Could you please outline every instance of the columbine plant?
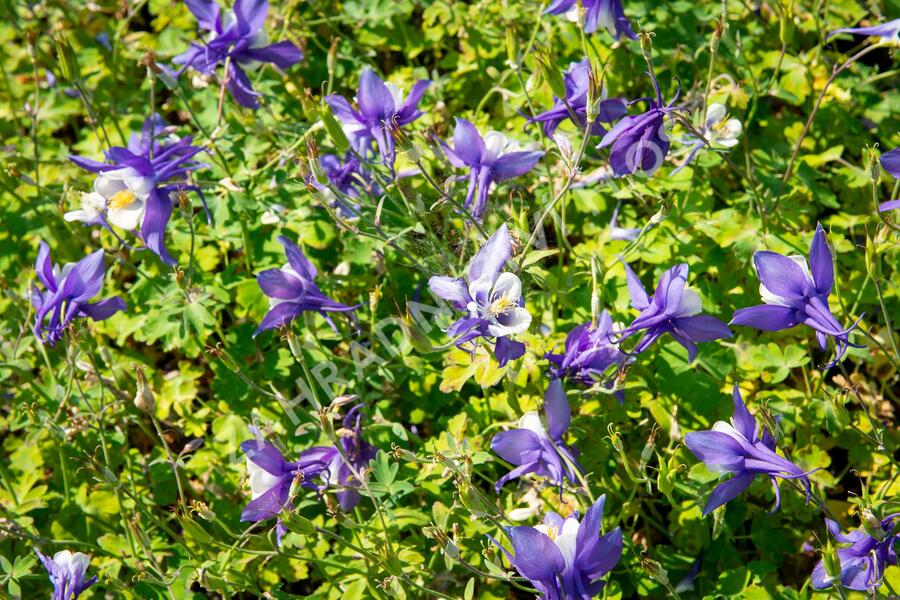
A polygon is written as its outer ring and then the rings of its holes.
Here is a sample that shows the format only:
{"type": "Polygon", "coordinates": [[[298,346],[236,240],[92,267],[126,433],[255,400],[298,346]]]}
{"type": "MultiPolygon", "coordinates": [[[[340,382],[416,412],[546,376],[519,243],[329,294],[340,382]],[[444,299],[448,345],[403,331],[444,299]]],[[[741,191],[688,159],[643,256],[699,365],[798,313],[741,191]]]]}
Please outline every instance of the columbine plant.
{"type": "Polygon", "coordinates": [[[565,14],[568,19],[574,22],[580,22],[579,6],[584,7],[584,16],[583,25],[585,33],[592,33],[601,27],[605,29],[617,40],[624,36],[631,39],[636,39],[636,35],[629,21],[625,15],[621,0],[555,0],[544,12],[555,15],[565,14]]]}
{"type": "Polygon", "coordinates": [[[52,558],[45,555],[35,548],[35,552],[47,571],[54,589],[51,600],[76,600],[87,589],[98,581],[97,575],[86,580],[86,573],[90,563],[90,557],[82,553],[63,550],[55,553],[52,558]]]}
{"type": "Polygon", "coordinates": [[[631,353],[641,354],[663,335],[667,333],[688,351],[689,362],[693,362],[698,350],[696,343],[731,337],[732,333],[724,323],[715,317],[701,314],[702,304],[698,294],[686,286],[689,269],[687,264],[679,264],[663,273],[652,297],[648,297],[638,277],[626,263],[622,261],[625,268],[632,307],[640,311],[640,315],[626,328],[618,332],[620,341],[640,331],[646,331],[631,353]]]}
{"type": "Polygon", "coordinates": [[[52,263],[49,247],[45,242],[41,242],[35,265],[36,276],[45,289],[41,291],[36,287],[32,289],[32,303],[36,311],[33,332],[39,340],[52,346],[60,340],[65,329],[75,318],[86,317],[97,321],[107,319],[116,312],[125,309],[125,302],[118,296],[95,302],[88,302],[101,291],[104,275],[104,253],[102,249],[95,251],[76,263],[65,264],[61,269],[52,263]]]}
{"type": "MultiPolygon", "coordinates": [[[[564,77],[566,97],[563,99],[555,97],[552,109],[528,119],[528,123],[537,122],[543,123],[544,132],[548,137],[552,137],[561,123],[566,120],[571,120],[575,117],[574,124],[582,131],[587,127],[587,113],[591,83],[591,69],[589,61],[586,57],[579,62],[571,64],[564,77]]],[[[597,116],[590,125],[589,135],[604,135],[608,130],[602,123],[611,123],[627,115],[627,106],[624,100],[617,98],[600,100],[597,116]]]]}
{"type": "MultiPolygon", "coordinates": [[[[611,366],[624,364],[627,356],[612,342],[613,322],[608,312],[604,309],[599,316],[595,325],[591,322],[585,323],[572,329],[566,337],[564,354],[549,353],[545,355],[552,365],[550,371],[553,378],[564,379],[589,386],[602,382],[607,371],[611,366]]],[[[621,401],[623,396],[617,392],[617,398],[621,401]]]]}
{"type": "Polygon", "coordinates": [[[210,215],[200,188],[185,182],[188,173],[205,165],[192,159],[204,149],[191,145],[192,137],[178,138],[157,115],[146,120],[140,137],[132,136],[127,147],[111,147],[105,154],[109,162],[105,163],[78,156],[69,156],[70,160],[82,168],[96,174],[93,193],[83,194],[81,210],[69,211],[64,217],[67,221],[80,221],[90,225],[101,225],[112,231],[113,226],[132,232],[166,264],[173,266],[178,263],[168,252],[164,240],[167,225],[173,209],[171,194],[193,191],[199,194],[210,223],[210,215]]]}
{"type": "Polygon", "coordinates": [[[270,309],[255,332],[254,337],[263,331],[285,326],[306,311],[319,312],[334,330],[338,330],[327,313],[334,312],[352,312],[360,305],[348,306],[331,299],[322,292],[315,283],[317,271],[296,244],[286,237],[281,236],[277,239],[284,247],[288,263],[279,269],[268,269],[257,274],[257,281],[264,294],[269,297],[270,309]]]}
{"type": "Polygon", "coordinates": [[[780,507],[780,491],[777,478],[797,480],[805,490],[807,503],[811,497],[811,485],[806,472],[787,459],[777,454],[774,438],[766,427],[762,427],[761,437],[757,423],[744,404],[739,388],[735,383],[733,391],[734,412],[730,423],[719,421],[714,424],[711,431],[692,432],[685,435],[685,443],[694,455],[712,470],[734,474],[733,478],[720,484],[714,489],[703,510],[704,516],[733,499],[748,488],[758,474],[769,476],[774,489],[776,502],[773,512],[780,507]]]}
{"type": "Polygon", "coordinates": [[[479,250],[469,263],[465,278],[456,278],[445,276],[434,276],[429,279],[429,287],[436,296],[447,301],[458,311],[464,311],[467,315],[454,322],[446,332],[455,338],[456,345],[461,347],[478,338],[485,338],[494,341],[494,353],[501,367],[523,355],[525,350],[524,344],[510,339],[510,336],[526,332],[531,322],[531,316],[525,307],[521,292],[521,282],[515,274],[501,271],[511,256],[512,246],[507,227],[504,223],[479,250]]]}
{"type": "Polygon", "coordinates": [[[200,29],[210,32],[207,40],[200,42],[191,42],[189,49],[172,60],[181,67],[179,74],[190,68],[206,76],[212,76],[220,64],[225,65],[224,84],[239,105],[256,109],[259,105],[259,94],[254,90],[246,72],[258,68],[261,63],[270,63],[284,70],[303,59],[303,54],[292,42],[286,41],[270,44],[264,28],[269,5],[267,1],[245,0],[235,0],[233,9],[223,13],[217,3],[212,0],[186,0],[186,4],[197,19],[200,29]]]}
{"type": "Polygon", "coordinates": [[[599,498],[588,510],[580,523],[577,514],[564,519],[556,512],[547,512],[543,523],[534,527],[528,526],[509,527],[504,529],[514,549],[512,554],[496,540],[489,536],[492,542],[501,549],[512,566],[538,590],[543,600],[583,600],[592,598],[602,591],[606,583],[602,579],[620,562],[622,550],[622,535],[619,527],[601,536],[602,515],[606,495],[599,498]]]}
{"type": "Polygon", "coordinates": [[[475,127],[466,119],[456,118],[452,149],[446,144],[442,145],[453,167],[469,169],[469,183],[465,205],[475,219],[481,220],[487,204],[487,198],[493,184],[523,175],[532,169],[544,153],[522,145],[497,131],[490,131],[483,138],[475,127]]]}
{"type": "Polygon", "coordinates": [[[262,522],[276,517],[276,535],[279,546],[286,531],[281,518],[283,514],[291,510],[293,506],[291,490],[295,483],[311,488],[315,486],[310,483],[328,467],[316,456],[301,456],[297,462],[288,462],[277,448],[269,442],[261,439],[252,439],[242,443],[241,448],[245,454],[248,478],[251,491],[251,501],[244,509],[241,515],[241,522],[262,522]]]}
{"type": "Polygon", "coordinates": [[[336,118],[341,122],[354,150],[368,160],[373,156],[373,146],[377,146],[384,164],[393,169],[396,153],[394,140],[389,130],[393,126],[400,127],[410,124],[424,114],[417,106],[431,82],[427,80],[419,80],[411,90],[408,97],[404,98],[403,91],[395,85],[384,81],[370,69],[366,68],[361,74],[356,99],[359,110],[354,110],[346,98],[339,95],[328,95],[326,99],[336,118]]]}
{"type": "Polygon", "coordinates": [[[815,567],[811,577],[812,587],[816,589],[829,589],[836,583],[844,588],[856,591],[871,591],[880,587],[887,566],[899,564],[894,545],[900,537],[895,530],[895,522],[900,513],[894,513],[880,520],[869,511],[863,511],[864,527],[843,533],[838,523],[830,519],[826,519],[826,527],[836,541],[846,545],[836,550],[837,559],[839,564],[835,565],[833,576],[828,574],[823,558],[815,567]]]}
{"type": "Polygon", "coordinates": [[[498,494],[505,483],[513,479],[532,473],[547,479],[562,491],[563,480],[568,479],[571,483],[576,481],[575,468],[581,469],[572,453],[565,444],[563,440],[571,421],[571,411],[560,380],[552,379],[544,396],[544,413],[546,417],[546,426],[536,411],[529,411],[519,419],[518,428],[496,434],[491,442],[491,449],[502,458],[516,467],[501,477],[494,485],[498,494]]]}
{"type": "Polygon", "coordinates": [[[658,82],[652,74],[648,74],[652,82],[656,95],[656,99],[644,98],[632,102],[646,101],[649,105],[648,110],[642,114],[624,117],[606,133],[598,146],[599,149],[611,146],[610,163],[616,178],[639,171],[651,174],[661,166],[670,148],[670,141],[666,131],[666,119],[672,119],[671,113],[684,109],[675,105],[680,94],[680,89],[669,103],[664,105],[658,82]]]}
{"type": "MultiPolygon", "coordinates": [[[[325,154],[320,157],[319,162],[323,170],[328,183],[341,194],[350,199],[360,198],[364,194],[370,194],[377,193],[377,187],[359,161],[351,152],[347,152],[343,160],[333,154],[325,154]]],[[[313,178],[310,182],[326,197],[332,207],[337,208],[346,217],[358,216],[360,206],[357,202],[350,206],[344,199],[338,198],[325,183],[317,181],[313,178]]]]}
{"type": "Polygon", "coordinates": [[[361,428],[361,416],[359,412],[361,405],[357,405],[346,414],[342,421],[343,429],[339,431],[341,450],[334,446],[318,446],[307,449],[301,455],[301,462],[319,461],[324,467],[317,480],[322,484],[311,482],[321,494],[328,489],[336,489],[336,496],[343,511],[351,511],[359,502],[361,497],[357,489],[361,484],[354,473],[363,474],[367,465],[376,457],[377,449],[362,439],[361,428]],[[349,463],[344,460],[345,455],[349,463]]]}
{"type": "Polygon", "coordinates": [[[849,334],[858,325],[859,320],[846,330],[839,324],[830,311],[828,300],[834,281],[834,263],[823,228],[818,225],[809,249],[809,261],[798,255],[785,256],[771,251],[760,251],[755,253],[753,259],[760,282],[759,290],[764,304],[737,310],[730,324],[749,326],[766,331],[778,331],[804,324],[815,330],[818,343],[822,350],[826,350],[828,337],[833,338],[836,348],[836,356],[823,368],[828,369],[841,361],[849,347],[860,347],[849,342],[849,334]]]}
{"type": "Polygon", "coordinates": [[[723,104],[714,103],[709,105],[703,127],[700,132],[702,138],[689,133],[683,137],[682,143],[691,146],[686,159],[673,173],[679,171],[691,163],[702,148],[707,147],[711,149],[729,149],[737,145],[742,131],[742,125],[740,120],[736,118],[727,118],[727,109],[723,104]]]}

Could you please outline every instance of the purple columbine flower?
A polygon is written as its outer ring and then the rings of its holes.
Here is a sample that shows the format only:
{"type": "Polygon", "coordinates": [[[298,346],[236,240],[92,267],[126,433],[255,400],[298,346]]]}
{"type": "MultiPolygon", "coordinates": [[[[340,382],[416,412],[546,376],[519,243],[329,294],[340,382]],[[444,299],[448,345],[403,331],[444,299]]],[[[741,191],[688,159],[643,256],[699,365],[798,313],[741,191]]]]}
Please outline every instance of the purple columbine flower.
{"type": "Polygon", "coordinates": [[[503,459],[516,467],[501,477],[494,485],[498,494],[505,483],[513,479],[532,473],[549,480],[562,491],[563,479],[575,482],[576,476],[573,467],[582,469],[572,453],[563,441],[571,420],[571,411],[560,379],[552,379],[544,396],[544,412],[546,419],[546,426],[536,411],[529,411],[519,419],[518,428],[499,433],[491,440],[491,449],[503,459]]]}
{"type": "Polygon", "coordinates": [[[302,60],[303,54],[292,42],[286,41],[270,44],[264,28],[269,5],[266,0],[235,0],[232,10],[224,13],[214,0],[184,0],[197,19],[199,28],[211,33],[206,41],[192,42],[187,50],[172,60],[180,66],[179,75],[189,67],[207,76],[213,75],[218,65],[228,63],[224,81],[230,93],[240,105],[250,108],[257,108],[259,95],[253,88],[246,71],[255,69],[262,63],[271,63],[283,70],[302,60]]]}
{"type": "MultiPolygon", "coordinates": [[[[589,60],[585,58],[579,62],[571,64],[564,77],[566,96],[565,100],[555,97],[553,107],[547,111],[530,118],[528,122],[543,122],[544,133],[551,138],[561,122],[567,119],[571,120],[573,112],[577,118],[576,125],[582,130],[586,127],[588,96],[590,86],[591,70],[589,60]]],[[[589,134],[594,135],[604,135],[608,130],[601,123],[611,123],[627,115],[627,106],[624,100],[617,98],[601,100],[599,107],[598,114],[591,126],[589,134]]]]}
{"type": "Polygon", "coordinates": [[[459,347],[477,338],[482,337],[495,340],[494,353],[501,367],[524,354],[525,346],[521,342],[513,341],[509,337],[526,331],[531,324],[531,316],[525,307],[521,292],[521,282],[515,274],[501,271],[511,256],[512,246],[507,227],[504,223],[479,250],[470,262],[464,279],[445,276],[434,276],[429,279],[429,287],[436,296],[449,302],[456,310],[466,312],[467,316],[460,318],[448,328],[447,333],[456,338],[455,343],[459,347]]]}
{"type": "Polygon", "coordinates": [[[603,27],[617,40],[623,36],[632,39],[637,37],[628,19],[625,15],[621,0],[566,0],[555,0],[544,12],[552,15],[565,14],[568,19],[575,22],[579,22],[579,4],[585,8],[584,23],[584,32],[589,33],[596,31],[599,27],[603,27]]]}
{"type": "Polygon", "coordinates": [[[277,517],[276,532],[279,546],[286,530],[279,516],[292,509],[291,489],[295,481],[299,484],[309,488],[315,488],[313,482],[327,466],[315,456],[301,456],[297,462],[288,462],[277,448],[269,442],[261,439],[252,439],[242,443],[241,448],[246,455],[248,479],[251,490],[251,501],[244,509],[241,515],[241,522],[258,522],[277,517]]]}
{"type": "MultiPolygon", "coordinates": [[[[355,199],[364,194],[377,194],[379,190],[378,186],[371,179],[370,175],[363,167],[360,162],[351,152],[347,152],[343,160],[333,154],[325,154],[320,157],[319,162],[330,185],[339,192],[351,199],[355,199]]],[[[344,200],[337,197],[328,186],[311,178],[310,182],[320,191],[332,207],[338,209],[346,217],[359,216],[359,204],[348,205],[344,200]]]]}
{"type": "Polygon", "coordinates": [[[54,588],[51,600],[76,600],[87,589],[98,581],[97,575],[85,580],[86,573],[90,563],[90,557],[82,553],[63,550],[55,553],[52,558],[44,555],[35,547],[35,552],[48,573],[54,588]]]}
{"type": "Polygon", "coordinates": [[[642,228],[624,228],[618,226],[618,217],[620,208],[620,204],[617,204],[609,224],[610,238],[612,240],[628,241],[630,242],[636,240],[642,231],[642,228]]]}
{"type": "Polygon", "coordinates": [[[325,98],[337,119],[341,122],[354,150],[368,160],[371,156],[373,144],[377,146],[384,163],[392,168],[395,160],[395,142],[389,130],[393,125],[399,127],[410,124],[424,114],[418,107],[420,100],[431,83],[429,80],[419,80],[413,86],[408,97],[404,98],[403,91],[393,84],[384,81],[369,68],[365,68],[361,74],[356,99],[359,111],[353,109],[347,99],[339,95],[330,95],[325,98]]]}
{"type": "Polygon", "coordinates": [[[664,105],[658,82],[654,76],[648,73],[656,93],[656,99],[644,98],[632,102],[648,101],[649,107],[647,111],[639,115],[622,117],[606,134],[597,147],[601,149],[611,145],[610,164],[616,177],[634,173],[639,170],[651,175],[661,166],[669,150],[670,141],[665,129],[665,121],[672,112],[685,109],[674,105],[680,94],[680,84],[675,96],[669,104],[664,105]]]}
{"type": "Polygon", "coordinates": [[[622,535],[619,527],[601,536],[602,515],[606,495],[599,498],[588,510],[580,523],[577,513],[564,519],[555,512],[548,512],[542,524],[534,527],[528,526],[509,527],[504,529],[514,549],[512,554],[492,537],[488,538],[503,551],[511,565],[539,591],[543,600],[588,600],[601,592],[607,582],[601,580],[620,562],[622,550],[622,535]]]}
{"type": "Polygon", "coordinates": [[[770,251],[755,252],[753,259],[760,282],[760,293],[764,304],[736,310],[730,324],[749,326],[766,331],[777,331],[805,324],[815,330],[820,349],[825,350],[828,336],[833,338],[836,346],[836,357],[823,368],[829,369],[841,360],[849,347],[860,347],[849,342],[849,333],[858,325],[859,319],[849,329],[844,329],[836,320],[830,310],[828,300],[834,281],[834,264],[824,231],[819,223],[810,246],[809,261],[798,255],[786,256],[770,251]]]}
{"type": "Polygon", "coordinates": [[[43,292],[34,287],[32,291],[32,303],[36,311],[33,333],[42,342],[52,346],[61,339],[64,330],[74,318],[87,317],[97,321],[107,319],[115,313],[126,308],[124,301],[118,296],[95,302],[89,302],[102,288],[104,273],[104,253],[102,249],[95,251],[76,263],[65,264],[61,269],[52,263],[49,246],[42,240],[35,264],[37,277],[45,289],[43,292]]]}
{"type": "Polygon", "coordinates": [[[343,511],[351,511],[359,502],[361,497],[357,489],[361,483],[354,477],[354,471],[361,474],[377,454],[377,449],[363,440],[361,433],[361,416],[358,411],[361,405],[357,405],[346,414],[342,421],[344,432],[340,437],[341,447],[351,464],[346,463],[338,448],[331,446],[310,448],[301,454],[301,461],[317,461],[324,467],[319,476],[320,484],[313,484],[320,493],[331,487],[339,488],[335,495],[343,511]]]}
{"type": "Polygon", "coordinates": [[[453,147],[443,144],[444,151],[453,166],[459,168],[470,168],[469,183],[465,204],[474,218],[480,220],[486,207],[488,194],[494,182],[500,182],[520,176],[531,170],[542,156],[543,152],[524,147],[517,142],[496,131],[490,131],[482,138],[477,129],[469,121],[457,117],[453,140],[453,147]]]}
{"type": "Polygon", "coordinates": [[[640,311],[640,315],[626,328],[618,332],[621,340],[640,331],[646,331],[631,353],[639,354],[647,349],[661,336],[668,333],[688,351],[689,362],[693,361],[697,353],[697,343],[731,337],[732,333],[724,323],[715,317],[701,314],[702,306],[699,295],[693,290],[686,287],[689,270],[688,264],[683,263],[669,269],[661,277],[652,298],[648,296],[637,276],[623,259],[632,307],[640,311]]]}
{"type": "MultiPolygon", "coordinates": [[[[880,587],[887,566],[899,564],[894,545],[900,536],[895,530],[895,520],[900,513],[894,513],[880,520],[869,512],[865,511],[866,520],[870,522],[869,531],[864,528],[852,530],[845,534],[841,532],[840,524],[830,519],[826,519],[826,527],[837,542],[850,545],[836,549],[836,553],[840,564],[839,584],[844,588],[856,591],[868,591],[880,587]]],[[[811,578],[812,588],[817,589],[828,589],[835,583],[837,578],[830,577],[825,569],[824,563],[821,559],[814,569],[811,578]]]]}
{"type": "Polygon", "coordinates": [[[67,212],[63,217],[68,221],[80,221],[90,225],[101,225],[112,231],[111,225],[133,232],[165,263],[173,267],[177,262],[169,253],[164,244],[165,231],[173,209],[171,194],[186,191],[195,191],[200,197],[207,215],[207,220],[212,222],[200,187],[184,183],[188,172],[206,166],[192,158],[205,149],[191,145],[192,137],[178,138],[159,116],[153,115],[145,121],[141,135],[132,135],[126,147],[113,147],[104,153],[109,162],[100,162],[78,156],[69,156],[70,160],[80,167],[96,174],[93,192],[82,194],[82,209],[67,212]]]}
{"type": "Polygon", "coordinates": [[[734,413],[730,423],[719,421],[714,424],[711,431],[692,432],[685,435],[685,443],[694,455],[712,470],[731,473],[735,476],[719,485],[714,489],[703,510],[704,516],[733,499],[748,488],[758,474],[764,474],[770,478],[775,492],[776,502],[773,513],[780,507],[780,492],[777,478],[798,480],[805,490],[807,503],[811,496],[811,485],[806,472],[792,462],[776,453],[775,440],[766,427],[762,427],[762,437],[759,436],[759,427],[745,405],[736,383],[733,390],[734,413]]]}
{"type": "MultiPolygon", "coordinates": [[[[880,158],[880,164],[890,175],[896,179],[900,179],[900,147],[883,154],[880,158]]],[[[879,210],[883,212],[900,208],[900,199],[896,199],[881,204],[879,210]]]]}
{"type": "Polygon", "coordinates": [[[336,331],[336,327],[327,314],[331,312],[352,312],[360,305],[350,306],[339,303],[326,296],[318,287],[315,282],[317,271],[296,244],[286,237],[279,236],[278,241],[284,246],[288,263],[279,269],[268,269],[257,274],[257,281],[264,294],[269,297],[270,309],[254,333],[254,337],[263,331],[284,326],[306,311],[315,311],[320,313],[336,331]]]}
{"type": "MultiPolygon", "coordinates": [[[[604,376],[609,367],[626,362],[626,356],[611,339],[613,331],[613,322],[608,312],[604,309],[599,316],[596,327],[590,322],[577,326],[568,333],[565,343],[565,352],[561,354],[549,353],[545,355],[552,365],[550,371],[554,378],[565,379],[589,386],[602,382],[604,376]]],[[[622,392],[616,392],[617,398],[622,401],[622,392]]]]}
{"type": "Polygon", "coordinates": [[[832,31],[827,35],[826,40],[839,34],[843,33],[866,36],[878,37],[889,43],[900,43],[900,19],[896,19],[876,26],[856,28],[843,28],[832,31]]]}

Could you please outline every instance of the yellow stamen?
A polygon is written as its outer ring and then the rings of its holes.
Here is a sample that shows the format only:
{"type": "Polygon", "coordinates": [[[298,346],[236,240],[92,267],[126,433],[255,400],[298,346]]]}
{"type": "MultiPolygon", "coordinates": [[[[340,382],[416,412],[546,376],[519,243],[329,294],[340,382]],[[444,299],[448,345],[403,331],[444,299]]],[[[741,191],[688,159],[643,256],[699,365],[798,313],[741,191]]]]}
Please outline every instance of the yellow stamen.
{"type": "Polygon", "coordinates": [[[505,296],[501,296],[501,297],[493,301],[488,308],[488,313],[495,316],[499,315],[506,311],[509,308],[514,305],[514,302],[509,298],[505,296]]]}
{"type": "Polygon", "coordinates": [[[109,200],[109,204],[110,208],[122,209],[133,203],[136,199],[135,193],[127,189],[123,189],[113,195],[109,200]]]}

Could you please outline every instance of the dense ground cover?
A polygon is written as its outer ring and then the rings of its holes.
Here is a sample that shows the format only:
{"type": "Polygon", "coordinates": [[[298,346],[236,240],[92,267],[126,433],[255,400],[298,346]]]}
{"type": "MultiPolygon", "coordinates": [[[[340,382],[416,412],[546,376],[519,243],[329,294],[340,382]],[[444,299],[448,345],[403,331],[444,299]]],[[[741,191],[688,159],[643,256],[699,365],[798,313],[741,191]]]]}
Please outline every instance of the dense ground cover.
{"type": "Polygon", "coordinates": [[[222,9],[208,1],[6,2],[3,6],[0,88],[4,168],[0,174],[0,433],[0,596],[72,598],[404,598],[863,597],[900,592],[894,532],[898,501],[898,230],[898,163],[900,98],[896,94],[900,5],[887,2],[715,2],[586,1],[529,1],[241,1],[222,9]]]}

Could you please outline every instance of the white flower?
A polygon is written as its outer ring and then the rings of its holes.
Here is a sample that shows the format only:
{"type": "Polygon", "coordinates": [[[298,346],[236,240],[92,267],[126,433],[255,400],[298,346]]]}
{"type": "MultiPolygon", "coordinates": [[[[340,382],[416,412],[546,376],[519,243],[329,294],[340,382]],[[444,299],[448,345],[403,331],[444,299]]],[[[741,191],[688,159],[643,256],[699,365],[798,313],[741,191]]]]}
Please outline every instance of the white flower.
{"type": "Polygon", "coordinates": [[[738,144],[738,140],[742,132],[742,126],[741,121],[735,118],[727,119],[727,110],[722,104],[714,103],[709,105],[707,111],[704,129],[704,135],[711,143],[728,148],[733,147],[738,144]]]}
{"type": "Polygon", "coordinates": [[[521,283],[518,277],[514,273],[504,272],[495,279],[481,277],[468,285],[469,296],[474,299],[467,306],[472,317],[478,317],[488,321],[488,333],[494,337],[502,337],[522,333],[528,329],[532,318],[529,312],[523,307],[519,305],[521,297],[521,283]]]}
{"type": "Polygon", "coordinates": [[[265,211],[260,218],[260,222],[265,225],[270,225],[277,224],[282,220],[283,216],[286,212],[286,208],[280,204],[273,204],[270,209],[265,211]]]}
{"type": "Polygon", "coordinates": [[[109,171],[99,174],[94,183],[94,192],[105,200],[108,220],[113,225],[130,231],[138,228],[142,222],[146,207],[146,203],[155,186],[154,179],[143,176],[130,166],[125,168],[109,171]]]}
{"type": "Polygon", "coordinates": [[[107,202],[105,198],[96,192],[81,193],[81,209],[71,211],[64,213],[64,220],[71,222],[74,221],[79,221],[87,223],[94,223],[99,222],[101,218],[106,212],[107,206],[107,202]]]}

